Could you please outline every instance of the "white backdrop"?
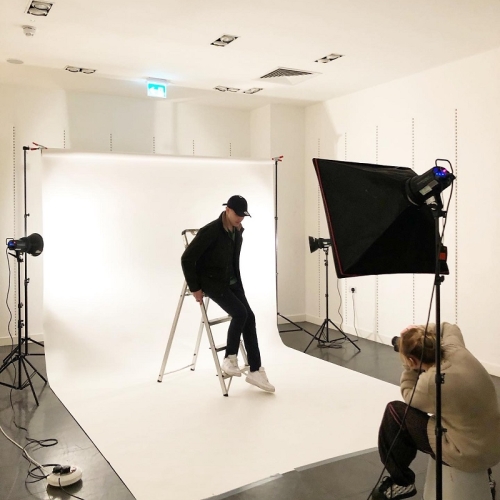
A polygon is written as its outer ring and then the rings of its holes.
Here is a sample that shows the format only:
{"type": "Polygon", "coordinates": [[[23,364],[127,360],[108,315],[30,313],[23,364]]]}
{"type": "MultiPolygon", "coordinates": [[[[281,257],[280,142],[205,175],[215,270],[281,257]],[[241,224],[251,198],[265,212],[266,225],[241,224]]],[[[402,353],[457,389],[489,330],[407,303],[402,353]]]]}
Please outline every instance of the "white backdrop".
{"type": "MultiPolygon", "coordinates": [[[[50,151],[43,154],[44,286],[44,327],[48,377],[52,388],[137,498],[151,500],[189,500],[209,497],[292,469],[376,446],[378,425],[386,402],[399,397],[399,388],[284,347],[276,327],[273,189],[272,162],[107,154],[82,154],[50,151]],[[185,370],[165,376],[161,385],[156,382],[183,281],[180,263],[183,229],[199,227],[217,217],[231,194],[242,194],[248,199],[251,218],[246,218],[241,267],[247,297],[255,312],[263,362],[271,382],[277,386],[276,394],[267,393],[245,383],[243,378],[233,380],[228,399],[222,396],[204,334],[196,372],[185,370]],[[311,426],[343,428],[333,439],[310,440],[311,426]],[[227,461],[227,449],[236,450],[238,460],[227,461]]],[[[187,296],[166,371],[186,366],[191,360],[201,312],[193,299],[187,296]]],[[[227,322],[215,330],[216,344],[225,341],[227,322]]],[[[222,313],[210,307],[210,317],[217,317],[222,313]]],[[[354,356],[354,348],[347,346],[345,350],[354,356]]],[[[77,452],[72,459],[78,466],[77,452]]]]}
{"type": "MultiPolygon", "coordinates": [[[[181,270],[180,259],[184,246],[181,231],[187,228],[198,228],[216,218],[224,208],[222,204],[233,194],[241,194],[247,198],[251,215],[244,222],[245,230],[241,261],[243,281],[250,301],[257,314],[258,325],[268,325],[259,332],[264,356],[266,344],[280,341],[276,329],[269,332],[270,318],[275,318],[273,179],[272,162],[246,161],[146,155],[91,154],[50,151],[43,154],[43,207],[45,248],[44,253],[44,322],[49,370],[52,384],[60,376],[75,378],[91,369],[110,381],[123,377],[154,380],[157,375],[184,279],[181,270]]],[[[187,297],[169,364],[189,360],[198,326],[199,310],[193,298],[187,297]]],[[[200,356],[200,362],[211,357],[200,356]]]]}

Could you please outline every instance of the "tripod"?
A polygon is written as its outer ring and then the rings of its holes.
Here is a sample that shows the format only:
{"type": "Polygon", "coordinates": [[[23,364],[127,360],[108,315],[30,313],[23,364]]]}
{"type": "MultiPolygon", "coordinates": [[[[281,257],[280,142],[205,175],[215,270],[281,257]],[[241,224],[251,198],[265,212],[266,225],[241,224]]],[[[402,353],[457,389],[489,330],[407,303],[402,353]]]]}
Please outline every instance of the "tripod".
{"type": "MultiPolygon", "coordinates": [[[[46,384],[47,381],[36,369],[26,356],[33,355],[43,355],[43,353],[29,353],[28,348],[28,343],[32,342],[44,347],[41,343],[33,340],[28,337],[28,301],[27,288],[29,283],[29,279],[25,275],[24,286],[25,305],[24,312],[24,320],[22,319],[21,312],[23,305],[21,301],[21,292],[18,301],[18,323],[17,327],[18,345],[4,359],[0,369],[0,373],[6,370],[9,365],[18,363],[17,370],[17,379],[12,384],[0,382],[0,384],[11,388],[19,390],[23,389],[29,385],[37,405],[39,404],[31,379],[37,374],[46,384]],[[33,370],[32,375],[28,373],[27,363],[33,370]],[[22,381],[22,376],[23,370],[26,376],[26,381],[22,381]],[[26,326],[24,338],[22,335],[22,327],[26,326]]],[[[15,256],[18,264],[18,290],[21,290],[21,262],[23,262],[21,252],[16,250],[15,256]]]]}
{"type": "MultiPolygon", "coordinates": [[[[41,375],[27,358],[29,355],[43,356],[43,353],[29,353],[29,341],[43,347],[43,344],[28,337],[28,286],[29,282],[27,264],[27,254],[24,263],[24,321],[21,312],[23,305],[21,301],[21,262],[23,262],[22,255],[23,251],[16,249],[14,254],[8,254],[16,258],[17,262],[17,271],[19,296],[18,301],[18,320],[17,329],[18,345],[4,359],[0,368],[0,374],[7,369],[8,365],[18,363],[17,370],[17,384],[15,380],[12,384],[0,382],[0,384],[14,389],[21,390],[29,385],[37,405],[39,407],[39,402],[33,387],[31,379],[37,374],[46,384],[47,380],[41,375]],[[30,376],[26,363],[34,370],[30,376]],[[23,370],[26,376],[26,381],[22,381],[22,376],[23,370]],[[22,333],[22,327],[25,327],[25,333],[23,338],[22,333]]],[[[27,218],[29,215],[27,212],[27,182],[26,178],[27,162],[27,151],[44,148],[45,147],[35,144],[37,148],[31,148],[23,145],[24,161],[24,235],[26,240],[27,232],[27,218]]]]}
{"type": "Polygon", "coordinates": [[[331,345],[336,341],[344,339],[347,340],[360,352],[361,350],[329,317],[329,288],[328,265],[328,259],[329,245],[326,245],[322,248],[325,253],[325,257],[324,261],[326,277],[326,291],[325,295],[326,299],[326,317],[317,331],[306,348],[303,352],[307,351],[314,340],[317,339],[319,347],[341,347],[338,345],[331,345]],[[339,332],[343,335],[335,339],[329,339],[329,325],[331,324],[339,332]],[[324,339],[320,338],[324,335],[324,339]]]}

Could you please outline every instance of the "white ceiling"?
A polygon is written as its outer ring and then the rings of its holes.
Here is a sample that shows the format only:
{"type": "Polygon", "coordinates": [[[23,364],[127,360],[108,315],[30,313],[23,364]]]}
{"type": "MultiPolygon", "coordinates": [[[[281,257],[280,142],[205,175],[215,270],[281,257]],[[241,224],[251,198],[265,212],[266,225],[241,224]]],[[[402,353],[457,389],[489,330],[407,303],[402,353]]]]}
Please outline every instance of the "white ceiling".
{"type": "Polygon", "coordinates": [[[145,95],[145,78],[154,77],[170,80],[169,98],[252,108],[270,102],[291,102],[306,104],[350,93],[495,48],[500,46],[500,0],[494,0],[271,0],[53,0],[53,8],[47,17],[36,17],[25,13],[30,0],[0,0],[0,81],[16,83],[27,82],[66,88],[131,95],[145,95]],[[263,75],[280,67],[317,72],[317,76],[296,85],[280,84],[258,79],[263,75]],[[212,89],[218,85],[240,88],[263,87],[264,91],[254,95],[222,93],[212,89]],[[237,35],[238,39],[224,48],[212,46],[212,42],[224,34],[237,35]],[[68,65],[97,69],[95,75],[71,74],[62,69],[68,65]],[[314,61],[331,53],[343,54],[341,58],[326,65],[314,61]],[[36,26],[35,37],[25,37],[22,25],[36,26]],[[24,65],[8,64],[6,59],[21,59],[24,65]]]}

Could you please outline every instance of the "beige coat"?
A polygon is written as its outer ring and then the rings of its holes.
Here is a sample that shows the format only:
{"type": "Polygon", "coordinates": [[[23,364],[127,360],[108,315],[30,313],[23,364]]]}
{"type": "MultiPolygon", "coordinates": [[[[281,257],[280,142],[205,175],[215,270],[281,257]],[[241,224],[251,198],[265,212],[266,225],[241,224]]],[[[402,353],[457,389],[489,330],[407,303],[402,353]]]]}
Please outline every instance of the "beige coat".
{"type": "MultiPolygon", "coordinates": [[[[500,462],[500,412],[495,388],[490,376],[477,359],[466,349],[460,329],[455,325],[444,323],[442,329],[442,356],[441,371],[445,376],[445,382],[442,386],[442,427],[448,430],[443,435],[442,453],[443,461],[450,466],[463,471],[473,472],[487,469],[500,462]]],[[[436,392],[435,379],[436,369],[433,367],[421,374],[412,400],[411,406],[430,414],[435,414],[435,400],[436,392]]],[[[417,376],[416,370],[405,369],[401,377],[401,391],[405,402],[409,404],[417,376]]],[[[429,419],[427,432],[430,444],[434,452],[436,448],[435,417],[429,419]]]]}

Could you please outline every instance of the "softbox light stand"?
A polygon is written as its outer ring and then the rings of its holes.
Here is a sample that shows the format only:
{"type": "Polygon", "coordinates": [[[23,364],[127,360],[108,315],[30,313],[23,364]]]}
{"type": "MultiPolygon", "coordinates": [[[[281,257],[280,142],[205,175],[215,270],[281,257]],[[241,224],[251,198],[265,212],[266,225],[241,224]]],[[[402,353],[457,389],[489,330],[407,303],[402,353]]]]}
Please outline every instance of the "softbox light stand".
{"type": "Polygon", "coordinates": [[[444,279],[443,274],[449,274],[439,231],[439,218],[446,215],[440,197],[440,192],[451,184],[455,177],[446,170],[437,166],[437,161],[444,161],[451,165],[448,160],[436,160],[435,166],[420,177],[410,168],[316,159],[313,161],[323,198],[332,245],[337,276],[341,278],[370,275],[407,273],[418,274],[434,274],[436,317],[436,415],[436,500],[442,500],[442,436],[445,431],[441,424],[441,387],[444,381],[441,371],[441,346],[440,285],[444,279]]]}
{"type": "Polygon", "coordinates": [[[278,285],[278,205],[277,207],[278,199],[278,162],[282,161],[283,156],[273,157],[274,165],[274,201],[275,235],[275,263],[276,269],[275,273],[276,293],[276,308],[278,319],[281,318],[296,327],[292,329],[279,330],[280,333],[285,333],[289,332],[302,331],[312,336],[312,334],[290,319],[279,312],[278,293],[279,290],[278,285]]]}
{"type": "MultiPolygon", "coordinates": [[[[22,303],[21,288],[21,272],[22,252],[16,250],[14,254],[9,254],[16,258],[17,262],[17,278],[19,294],[18,301],[18,321],[17,327],[18,345],[4,359],[0,368],[0,374],[7,369],[8,366],[17,362],[17,380],[11,384],[2,382],[0,384],[14,389],[21,390],[25,388],[29,385],[37,405],[40,405],[31,380],[37,374],[45,383],[48,383],[44,376],[40,374],[33,365],[27,358],[29,356],[43,356],[45,353],[29,353],[29,346],[30,342],[38,345],[44,348],[43,344],[29,337],[28,322],[28,286],[30,281],[28,277],[27,254],[24,259],[24,304],[22,303]],[[26,365],[29,365],[33,371],[30,376],[26,365]],[[26,379],[23,383],[23,371],[26,375],[26,379]],[[21,332],[24,327],[24,336],[21,332]]],[[[38,144],[36,148],[30,148],[23,145],[23,163],[24,177],[23,181],[24,197],[24,235],[27,239],[27,217],[29,217],[29,213],[27,213],[27,150],[44,148],[38,144]]]]}
{"type": "Polygon", "coordinates": [[[440,292],[441,284],[444,280],[444,276],[440,275],[438,271],[443,258],[441,239],[439,231],[439,218],[445,216],[442,205],[439,199],[436,199],[436,205],[432,207],[435,223],[435,231],[436,251],[437,255],[436,262],[436,269],[434,286],[435,290],[436,342],[435,362],[436,372],[435,378],[436,392],[436,412],[435,416],[436,422],[435,426],[436,440],[436,500],[442,500],[442,437],[445,430],[442,426],[442,384],[444,384],[444,375],[441,374],[441,328],[440,303],[441,305],[440,292]]]}
{"type": "Polygon", "coordinates": [[[329,282],[328,261],[329,245],[327,245],[322,248],[325,254],[324,262],[326,279],[325,277],[326,291],[325,290],[326,307],[326,316],[323,322],[303,352],[307,352],[307,351],[315,339],[321,347],[341,347],[340,344],[336,344],[334,343],[340,340],[348,340],[360,353],[361,349],[342,331],[342,329],[333,322],[329,317],[329,282]],[[342,336],[335,339],[330,339],[329,334],[329,328],[331,324],[342,336]]]}

